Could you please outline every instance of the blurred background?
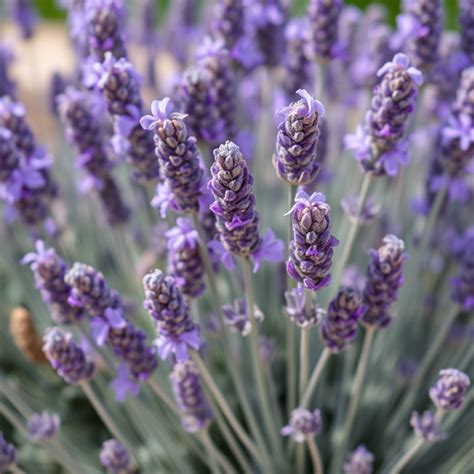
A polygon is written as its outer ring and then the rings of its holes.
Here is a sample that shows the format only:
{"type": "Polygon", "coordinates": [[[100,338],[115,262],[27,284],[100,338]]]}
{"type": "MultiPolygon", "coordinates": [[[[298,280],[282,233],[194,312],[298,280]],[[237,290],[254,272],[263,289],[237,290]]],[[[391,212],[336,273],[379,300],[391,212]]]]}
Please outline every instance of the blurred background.
{"type": "MultiPolygon", "coordinates": [[[[54,18],[61,18],[63,14],[57,6],[57,0],[34,0],[34,3],[43,17],[54,18]]],[[[451,28],[456,24],[457,8],[457,0],[445,0],[446,20],[447,26],[451,28]]],[[[396,0],[379,0],[378,3],[384,4],[390,13],[391,20],[394,24],[395,17],[399,9],[399,2],[396,0]]],[[[346,0],[346,4],[353,4],[362,8],[369,4],[374,2],[370,0],[346,0]]],[[[299,13],[305,6],[308,0],[293,0],[292,3],[294,6],[295,11],[299,13]]],[[[166,9],[168,4],[170,4],[173,0],[156,0],[159,5],[162,9],[166,9]]]]}

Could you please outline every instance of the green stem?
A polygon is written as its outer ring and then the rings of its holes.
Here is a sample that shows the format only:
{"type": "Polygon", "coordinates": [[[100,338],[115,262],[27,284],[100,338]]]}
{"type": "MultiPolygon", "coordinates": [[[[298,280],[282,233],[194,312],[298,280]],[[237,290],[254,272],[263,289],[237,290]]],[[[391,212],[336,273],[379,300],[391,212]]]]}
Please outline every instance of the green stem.
{"type": "Polygon", "coordinates": [[[389,472],[389,474],[399,474],[410,461],[414,458],[417,453],[425,443],[425,440],[422,438],[418,438],[416,442],[412,446],[400,459],[396,464],[389,472]]]}
{"type": "MultiPolygon", "coordinates": [[[[250,428],[252,435],[255,439],[261,453],[261,456],[266,464],[270,466],[270,457],[263,437],[260,430],[259,424],[256,419],[247,396],[247,393],[242,384],[242,377],[236,364],[235,358],[231,357],[227,357],[226,362],[230,371],[232,381],[237,392],[238,399],[242,407],[245,418],[250,428]]],[[[231,336],[228,328],[224,321],[221,302],[214,276],[214,272],[211,265],[208,252],[204,242],[206,241],[202,227],[200,224],[197,214],[193,214],[193,221],[200,238],[201,250],[200,254],[204,265],[205,270],[212,303],[217,316],[223,325],[223,333],[224,343],[227,348],[231,347],[231,336]]]]}
{"type": "Polygon", "coordinates": [[[197,367],[204,382],[213,396],[219,407],[227,420],[240,440],[252,455],[257,459],[259,459],[260,453],[235,416],[230,408],[221,392],[215,383],[212,377],[200,356],[199,353],[193,350],[194,351],[190,351],[191,356],[197,367]]]}
{"type": "Polygon", "coordinates": [[[427,372],[431,366],[434,360],[441,349],[451,327],[459,313],[460,309],[456,304],[451,311],[443,321],[441,325],[431,341],[428,351],[425,354],[417,371],[416,378],[410,386],[410,390],[405,397],[401,405],[392,419],[387,428],[387,433],[390,435],[399,425],[405,417],[407,410],[409,410],[413,403],[416,397],[419,393],[419,389],[427,372]]]}
{"type": "Polygon", "coordinates": [[[12,464],[14,465],[9,466],[9,470],[10,470],[12,474],[25,474],[27,473],[20,468],[19,468],[17,464],[12,464]]]}
{"type": "Polygon", "coordinates": [[[345,240],[344,246],[341,257],[338,260],[338,262],[334,272],[333,282],[331,286],[337,291],[342,274],[351,254],[353,246],[355,242],[360,225],[360,216],[366,202],[372,178],[371,173],[365,173],[358,200],[356,216],[351,223],[348,236],[345,240]]]}
{"type": "Polygon", "coordinates": [[[275,453],[281,453],[281,449],[280,440],[278,434],[278,430],[274,423],[274,419],[270,410],[270,400],[267,386],[265,382],[265,378],[261,356],[259,342],[259,332],[255,316],[254,298],[250,266],[247,258],[241,257],[241,263],[242,267],[247,309],[251,326],[250,339],[252,364],[259,397],[259,401],[263,416],[270,438],[275,453]]]}
{"type": "Polygon", "coordinates": [[[100,418],[105,425],[109,431],[128,451],[132,458],[134,451],[133,447],[129,443],[127,438],[118,427],[115,422],[101,402],[95,393],[91,386],[89,382],[85,381],[80,383],[81,387],[100,418]]]}
{"type": "Polygon", "coordinates": [[[299,405],[301,407],[306,407],[310,401],[322,372],[328,361],[331,355],[331,351],[326,347],[321,354],[317,363],[313,371],[308,384],[304,392],[301,397],[299,405]]]}
{"type": "Polygon", "coordinates": [[[313,465],[313,470],[314,474],[323,474],[323,466],[321,458],[315,439],[311,437],[307,441],[308,446],[313,465]]]}
{"type": "MultiPolygon", "coordinates": [[[[286,347],[287,373],[287,392],[288,396],[287,401],[287,411],[290,412],[295,407],[296,399],[296,390],[297,386],[296,377],[296,331],[295,324],[291,321],[287,319],[286,324],[287,343],[286,347]]],[[[296,186],[289,186],[289,197],[288,210],[292,207],[295,199],[296,191],[296,186]]],[[[288,229],[288,248],[290,242],[292,239],[292,218],[290,215],[290,221],[288,229]]],[[[294,282],[288,275],[287,280],[287,290],[289,291],[294,286],[294,282]]]]}
{"type": "Polygon", "coordinates": [[[352,396],[350,400],[348,411],[344,425],[341,445],[338,451],[339,455],[335,458],[335,469],[330,472],[339,472],[343,460],[346,452],[359,402],[361,397],[363,385],[368,364],[370,352],[375,333],[375,327],[368,327],[366,333],[357,368],[352,392],[352,396]]]}
{"type": "Polygon", "coordinates": [[[443,186],[438,192],[429,214],[429,216],[423,228],[422,233],[422,238],[419,251],[418,250],[419,255],[423,255],[428,245],[433,232],[434,227],[437,220],[441,211],[445,198],[447,194],[447,186],[443,186]]]}
{"type": "Polygon", "coordinates": [[[169,397],[160,385],[158,381],[152,375],[148,380],[148,384],[153,391],[165,404],[172,412],[179,416],[180,416],[180,412],[178,408],[171,398],[169,397]]]}
{"type": "Polygon", "coordinates": [[[300,349],[300,369],[299,388],[299,392],[301,398],[303,394],[308,382],[309,351],[310,334],[310,330],[307,328],[301,328],[300,349]]]}
{"type": "Polygon", "coordinates": [[[218,461],[216,455],[216,449],[213,444],[211,440],[207,428],[199,434],[199,436],[206,450],[208,457],[207,456],[209,466],[210,466],[212,474],[220,474],[220,470],[218,466],[218,461]]]}

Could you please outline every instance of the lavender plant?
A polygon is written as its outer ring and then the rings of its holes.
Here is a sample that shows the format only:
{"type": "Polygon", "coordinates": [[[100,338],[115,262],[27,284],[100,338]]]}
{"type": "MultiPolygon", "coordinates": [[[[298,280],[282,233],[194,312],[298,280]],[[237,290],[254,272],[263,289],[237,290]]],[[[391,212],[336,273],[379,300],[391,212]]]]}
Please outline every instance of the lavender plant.
{"type": "Polygon", "coordinates": [[[46,56],[42,23],[34,37],[30,2],[11,1],[13,17],[30,43],[19,49],[12,28],[0,40],[0,317],[0,376],[0,471],[47,473],[264,473],[369,474],[468,473],[472,472],[473,406],[474,236],[472,223],[474,120],[474,79],[472,61],[472,1],[460,1],[460,33],[443,30],[441,1],[406,0],[394,31],[382,5],[373,4],[363,12],[341,1],[310,0],[303,17],[295,18],[288,2],[278,0],[197,2],[177,1],[156,12],[152,1],[71,0],[64,3],[71,50],[59,76],[51,102],[41,79],[32,89],[23,71],[38,68],[38,77],[45,78],[46,56]],[[28,47],[39,55],[34,65],[28,47]]]}

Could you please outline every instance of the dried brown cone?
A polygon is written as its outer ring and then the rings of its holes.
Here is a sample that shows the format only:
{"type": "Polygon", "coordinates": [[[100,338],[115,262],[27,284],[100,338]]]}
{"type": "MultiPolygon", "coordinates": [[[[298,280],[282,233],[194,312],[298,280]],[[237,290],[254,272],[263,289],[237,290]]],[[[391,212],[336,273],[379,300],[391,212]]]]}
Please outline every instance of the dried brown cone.
{"type": "Polygon", "coordinates": [[[30,314],[29,311],[22,307],[14,307],[10,314],[10,332],[16,345],[20,351],[24,354],[26,358],[35,363],[40,364],[46,364],[47,360],[42,350],[42,341],[37,332],[30,314]]]}

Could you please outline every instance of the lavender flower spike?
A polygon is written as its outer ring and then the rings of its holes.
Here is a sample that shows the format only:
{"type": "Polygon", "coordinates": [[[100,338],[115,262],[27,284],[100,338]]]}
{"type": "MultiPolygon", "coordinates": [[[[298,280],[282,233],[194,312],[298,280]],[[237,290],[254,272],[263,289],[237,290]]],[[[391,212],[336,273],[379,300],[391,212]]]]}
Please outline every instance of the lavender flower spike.
{"type": "Polygon", "coordinates": [[[310,0],[307,13],[311,23],[313,49],[315,56],[324,60],[328,60],[334,58],[338,52],[337,38],[338,34],[338,25],[339,17],[342,11],[343,5],[343,0],[310,0]]]}
{"type": "Polygon", "coordinates": [[[0,432],[0,472],[4,472],[13,465],[15,464],[16,460],[16,451],[15,447],[11,444],[7,442],[7,441],[4,437],[2,432],[0,432]]]}
{"type": "Polygon", "coordinates": [[[339,291],[335,298],[330,302],[326,317],[322,321],[320,328],[321,337],[325,345],[333,352],[338,352],[344,349],[353,342],[357,335],[358,323],[364,312],[365,308],[362,303],[362,295],[354,288],[343,287],[339,291]]]}
{"type": "Polygon", "coordinates": [[[291,412],[289,425],[284,426],[281,430],[281,434],[284,436],[291,436],[293,440],[299,443],[303,443],[309,438],[316,436],[321,431],[321,414],[319,409],[317,409],[312,412],[303,408],[296,408],[291,412]]]}
{"type": "Polygon", "coordinates": [[[302,98],[298,101],[293,103],[279,111],[285,119],[279,124],[276,148],[276,152],[273,158],[273,163],[280,178],[291,185],[306,185],[315,179],[319,171],[319,164],[317,160],[317,148],[320,131],[319,126],[321,120],[324,115],[324,106],[316,100],[304,89],[298,89],[297,94],[302,98]]]}
{"type": "Polygon", "coordinates": [[[46,411],[41,412],[43,413],[35,413],[28,418],[27,427],[27,431],[29,436],[33,441],[37,441],[51,438],[55,436],[59,429],[60,425],[60,419],[58,413],[50,413],[46,411]]]}
{"type": "Polygon", "coordinates": [[[316,326],[321,320],[325,316],[326,312],[314,303],[309,305],[306,302],[307,295],[303,287],[298,287],[284,293],[286,304],[284,308],[284,314],[293,322],[302,328],[308,328],[316,326]]]}
{"type": "Polygon", "coordinates": [[[212,30],[214,36],[223,40],[227,49],[231,50],[242,36],[244,33],[245,24],[244,9],[244,4],[243,0],[218,0],[215,9],[215,18],[212,30]]]}
{"type": "Polygon", "coordinates": [[[399,164],[407,165],[407,144],[402,140],[408,119],[414,110],[418,87],[423,83],[423,74],[417,69],[410,66],[410,61],[405,54],[397,53],[391,62],[387,62],[376,74],[382,79],[374,88],[370,109],[366,113],[364,127],[359,127],[355,135],[349,135],[345,137],[345,144],[348,149],[354,150],[355,158],[360,161],[366,171],[378,176],[388,175],[392,176],[396,175],[399,164]]]}
{"type": "Polygon", "coordinates": [[[431,399],[438,409],[445,410],[454,410],[458,409],[463,405],[465,395],[470,384],[470,379],[466,374],[456,369],[448,369],[440,370],[440,377],[435,385],[430,388],[429,393],[431,399]]]}
{"type": "Polygon", "coordinates": [[[104,60],[106,52],[110,52],[117,59],[127,57],[125,44],[123,36],[124,22],[123,2],[119,0],[87,0],[84,9],[87,16],[87,23],[90,52],[100,61],[104,60]]]}
{"type": "Polygon", "coordinates": [[[413,30],[413,35],[409,40],[407,46],[408,54],[415,66],[421,69],[427,69],[436,63],[438,56],[438,51],[443,29],[443,9],[441,0],[408,0],[404,2],[404,12],[411,17],[413,22],[417,26],[413,30]]]}
{"type": "Polygon", "coordinates": [[[154,131],[155,152],[161,167],[163,177],[165,178],[173,194],[173,199],[178,209],[186,213],[196,212],[199,207],[198,203],[200,194],[202,171],[200,167],[199,155],[195,137],[191,136],[183,119],[187,116],[173,111],[174,106],[169,98],[153,101],[151,107],[152,115],[146,115],[141,118],[140,123],[144,129],[154,131]]]}
{"type": "Polygon", "coordinates": [[[43,350],[52,367],[67,383],[74,384],[85,381],[92,377],[95,367],[93,363],[87,360],[84,352],[80,346],[72,339],[72,334],[64,331],[58,327],[47,329],[44,339],[43,350]]]}
{"type": "Polygon", "coordinates": [[[305,288],[316,291],[328,285],[330,281],[329,271],[332,263],[333,249],[340,242],[330,234],[330,219],[329,215],[330,207],[325,201],[325,197],[320,193],[315,193],[310,196],[303,191],[299,191],[296,196],[295,203],[289,213],[292,213],[293,239],[290,243],[290,255],[287,265],[287,272],[292,279],[302,284],[305,288]]]}
{"type": "Polygon", "coordinates": [[[53,321],[59,324],[72,324],[78,322],[84,315],[84,310],[80,307],[71,304],[69,300],[72,293],[72,287],[64,281],[67,269],[65,262],[58,256],[53,248],[46,249],[43,240],[36,242],[36,253],[32,252],[25,255],[21,261],[24,264],[30,264],[34,274],[36,286],[40,291],[43,299],[48,305],[50,309],[53,321]]]}
{"type": "Polygon", "coordinates": [[[262,240],[259,235],[258,228],[259,217],[255,209],[255,197],[252,190],[253,179],[238,146],[232,142],[228,141],[214,151],[214,162],[211,168],[211,178],[208,187],[212,192],[215,200],[209,207],[216,216],[216,226],[222,246],[232,254],[242,257],[251,257],[254,262],[254,271],[257,271],[260,260],[265,259],[272,261],[280,261],[282,257],[282,243],[275,240],[272,231],[268,229],[262,240]]]}
{"type": "Polygon", "coordinates": [[[459,0],[459,21],[461,32],[461,41],[462,47],[464,51],[469,58],[472,65],[474,62],[474,0],[459,0]]]}
{"type": "Polygon", "coordinates": [[[183,427],[187,432],[194,433],[206,428],[213,419],[213,415],[204,394],[200,381],[199,372],[194,363],[190,360],[176,363],[170,376],[173,391],[180,410],[182,412],[181,421],[183,427]]]}
{"type": "Polygon", "coordinates": [[[204,268],[199,249],[198,240],[198,234],[188,219],[182,218],[177,218],[177,226],[167,231],[165,235],[168,239],[168,270],[171,276],[173,276],[177,285],[184,296],[190,298],[197,298],[205,291],[204,276],[204,268]]]}
{"type": "Polygon", "coordinates": [[[474,309],[474,226],[470,226],[464,234],[462,249],[459,261],[459,274],[451,280],[452,287],[452,299],[467,311],[470,311],[474,309]]]}
{"type": "Polygon", "coordinates": [[[19,167],[20,161],[18,152],[13,142],[11,133],[7,128],[0,127],[0,183],[7,183],[14,172],[19,167]]]}
{"type": "Polygon", "coordinates": [[[365,446],[361,445],[354,450],[350,455],[349,460],[343,465],[344,474],[373,474],[373,467],[374,457],[372,453],[367,450],[365,446]]]}
{"type": "Polygon", "coordinates": [[[115,439],[111,439],[104,442],[101,449],[99,457],[101,465],[105,467],[108,474],[132,474],[133,469],[130,457],[125,447],[120,442],[115,439]]]}
{"type": "MultiPolygon", "coordinates": [[[[222,314],[224,319],[224,323],[228,325],[233,331],[238,332],[243,336],[249,335],[251,331],[251,323],[248,316],[247,307],[245,299],[240,298],[240,299],[235,300],[233,305],[226,305],[222,306],[222,314]]],[[[257,322],[263,321],[264,315],[258,306],[254,305],[254,315],[257,322]]]]}
{"type": "Polygon", "coordinates": [[[427,442],[432,442],[444,439],[446,435],[441,431],[440,427],[435,415],[432,411],[425,411],[421,415],[417,412],[413,412],[410,420],[410,424],[413,428],[416,435],[421,438],[427,442]]]}
{"type": "Polygon", "coordinates": [[[367,279],[363,295],[364,297],[364,304],[367,309],[362,319],[366,325],[382,328],[387,326],[391,321],[392,317],[389,312],[390,305],[395,302],[398,290],[403,285],[403,267],[408,255],[403,252],[404,248],[404,242],[391,234],[384,237],[383,244],[378,250],[370,249],[369,252],[370,261],[367,272],[367,279]]]}
{"type": "Polygon", "coordinates": [[[198,326],[194,323],[189,314],[189,309],[175,283],[174,279],[159,270],[155,269],[144,277],[143,282],[145,293],[144,307],[157,322],[158,337],[156,341],[159,355],[163,359],[167,359],[170,354],[174,354],[178,362],[188,359],[188,348],[198,350],[201,345],[198,326]]]}

